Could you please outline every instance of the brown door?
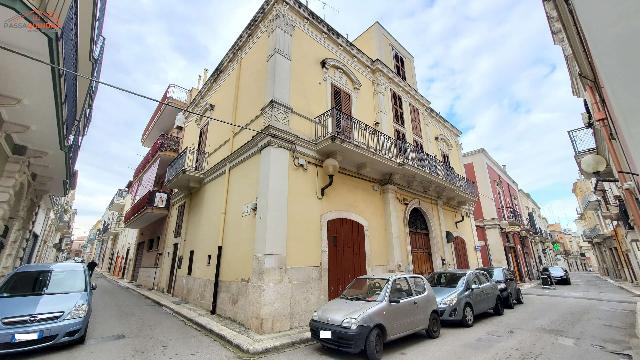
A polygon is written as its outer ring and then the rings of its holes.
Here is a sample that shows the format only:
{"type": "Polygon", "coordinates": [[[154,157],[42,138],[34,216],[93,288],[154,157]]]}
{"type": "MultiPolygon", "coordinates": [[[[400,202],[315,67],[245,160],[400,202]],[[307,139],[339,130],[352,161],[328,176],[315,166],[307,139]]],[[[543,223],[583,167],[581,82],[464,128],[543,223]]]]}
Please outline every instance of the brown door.
{"type": "Polygon", "coordinates": [[[178,243],[174,243],[173,245],[173,249],[171,263],[169,278],[167,286],[167,293],[172,294],[173,294],[174,280],[175,270],[177,258],[178,248],[178,243]]]}
{"type": "Polygon", "coordinates": [[[333,84],[332,85],[332,108],[337,110],[335,114],[336,118],[336,131],[345,138],[352,138],[352,127],[353,129],[351,114],[352,116],[352,103],[350,94],[333,84]]]}
{"type": "Polygon", "coordinates": [[[418,208],[414,208],[410,213],[408,222],[410,239],[411,250],[413,270],[414,274],[428,275],[434,271],[432,259],[432,253],[428,228],[426,219],[422,213],[418,208]]]}
{"type": "Polygon", "coordinates": [[[454,238],[454,248],[456,260],[456,264],[458,269],[469,269],[469,264],[466,245],[465,240],[461,237],[458,236],[454,238]]]}
{"type": "Polygon", "coordinates": [[[340,218],[328,221],[327,226],[328,254],[328,294],[329,300],[333,299],[339,296],[353,279],[359,276],[366,274],[366,263],[365,242],[364,227],[359,223],[349,219],[340,218]]]}
{"type": "Polygon", "coordinates": [[[206,156],[205,150],[206,152],[206,146],[208,130],[208,122],[201,127],[199,135],[197,154],[196,161],[196,170],[202,170],[204,165],[204,161],[206,156]]]}
{"type": "Polygon", "coordinates": [[[139,273],[142,263],[144,252],[144,248],[145,242],[141,242],[137,244],[135,261],[133,270],[132,281],[137,281],[139,273]]]}

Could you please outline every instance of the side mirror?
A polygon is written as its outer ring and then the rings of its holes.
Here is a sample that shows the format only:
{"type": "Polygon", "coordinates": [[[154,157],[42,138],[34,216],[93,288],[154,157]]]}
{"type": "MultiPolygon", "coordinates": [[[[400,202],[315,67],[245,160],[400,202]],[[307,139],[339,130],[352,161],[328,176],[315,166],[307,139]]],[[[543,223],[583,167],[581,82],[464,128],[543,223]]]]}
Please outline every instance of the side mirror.
{"type": "Polygon", "coordinates": [[[472,284],[471,286],[471,290],[477,289],[481,287],[480,286],[476,284],[472,284]]]}
{"type": "Polygon", "coordinates": [[[90,287],[92,291],[97,289],[97,285],[95,283],[91,283],[91,287],[90,287]]]}
{"type": "Polygon", "coordinates": [[[400,303],[400,299],[394,298],[390,298],[389,301],[389,303],[393,304],[397,304],[400,303]]]}

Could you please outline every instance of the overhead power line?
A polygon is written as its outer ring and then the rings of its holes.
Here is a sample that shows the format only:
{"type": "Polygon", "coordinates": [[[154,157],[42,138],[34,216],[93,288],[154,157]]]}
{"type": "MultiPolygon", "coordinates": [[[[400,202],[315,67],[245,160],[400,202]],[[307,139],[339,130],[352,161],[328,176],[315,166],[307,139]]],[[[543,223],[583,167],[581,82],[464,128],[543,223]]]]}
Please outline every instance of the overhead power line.
{"type": "MultiPolygon", "coordinates": [[[[42,60],[14,49],[5,46],[0,43],[0,49],[42,64],[74,75],[120,91],[132,95],[167,106],[171,107],[183,112],[208,119],[217,122],[234,127],[268,135],[278,137],[273,134],[269,134],[261,130],[255,129],[242,125],[236,124],[209,116],[204,113],[201,114],[169,103],[119,86],[96,79],[91,77],[42,60]]],[[[288,139],[287,142],[291,142],[288,139]]]]}

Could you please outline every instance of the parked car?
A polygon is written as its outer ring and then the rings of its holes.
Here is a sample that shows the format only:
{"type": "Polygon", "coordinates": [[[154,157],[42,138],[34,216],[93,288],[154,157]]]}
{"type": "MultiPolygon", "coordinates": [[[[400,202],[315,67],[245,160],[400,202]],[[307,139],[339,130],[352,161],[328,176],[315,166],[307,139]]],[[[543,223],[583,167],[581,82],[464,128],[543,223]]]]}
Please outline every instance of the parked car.
{"type": "Polygon", "coordinates": [[[424,329],[428,337],[437,338],[440,333],[440,320],[437,313],[435,295],[425,278],[419,275],[395,274],[361,276],[352,281],[339,298],[333,299],[315,311],[309,324],[312,338],[324,346],[354,353],[364,350],[369,359],[381,359],[384,343],[424,329]]]}
{"type": "Polygon", "coordinates": [[[571,285],[571,281],[570,276],[568,270],[562,267],[558,266],[546,266],[542,268],[541,273],[542,276],[550,276],[553,280],[556,285],[562,283],[567,285],[571,285]]]}
{"type": "Polygon", "coordinates": [[[64,343],[81,343],[85,341],[91,313],[92,292],[97,288],[90,283],[88,273],[84,264],[76,263],[58,263],[56,264],[31,264],[22,266],[10,273],[0,284],[0,354],[4,354],[64,343]]]}
{"type": "Polygon", "coordinates": [[[474,323],[475,315],[488,311],[492,311],[496,315],[503,315],[504,309],[500,292],[496,283],[492,281],[484,271],[470,270],[450,270],[434,272],[427,279],[435,294],[438,305],[438,312],[442,321],[458,321],[467,327],[471,327],[474,323]]]}
{"type": "Polygon", "coordinates": [[[514,308],[514,302],[520,304],[524,304],[523,296],[521,290],[517,285],[514,274],[510,269],[503,267],[483,267],[476,269],[482,271],[483,271],[497,284],[505,307],[512,309],[514,308]]]}

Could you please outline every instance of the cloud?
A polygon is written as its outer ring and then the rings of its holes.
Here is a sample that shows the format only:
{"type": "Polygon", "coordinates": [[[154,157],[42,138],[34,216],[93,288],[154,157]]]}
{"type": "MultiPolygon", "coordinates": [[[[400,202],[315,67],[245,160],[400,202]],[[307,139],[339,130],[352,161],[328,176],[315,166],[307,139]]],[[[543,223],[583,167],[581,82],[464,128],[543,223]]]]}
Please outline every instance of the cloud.
{"type": "MultiPolygon", "coordinates": [[[[500,162],[507,165],[510,173],[524,190],[543,194],[550,188],[569,188],[576,175],[576,168],[566,131],[580,125],[581,102],[572,96],[567,72],[560,48],[553,44],[541,1],[487,0],[470,2],[465,0],[403,1],[372,0],[366,3],[344,0],[329,1],[308,0],[309,6],[338,30],[353,39],[378,19],[415,57],[419,89],[432,103],[433,107],[464,131],[461,140],[466,151],[483,146],[500,162]]],[[[107,39],[102,79],[159,98],[169,82],[192,87],[203,67],[213,70],[260,5],[261,1],[189,1],[178,6],[166,1],[109,2],[104,32],[107,39]]],[[[111,197],[117,188],[125,185],[146,150],[140,146],[140,135],[156,104],[100,87],[93,123],[82,149],[79,161],[80,178],[76,205],[81,217],[95,212],[97,207],[111,197]]],[[[566,207],[567,197],[554,194],[553,198],[545,202],[558,218],[569,219],[575,206],[566,207]]],[[[90,221],[85,221],[78,231],[87,232],[90,221]]]]}

